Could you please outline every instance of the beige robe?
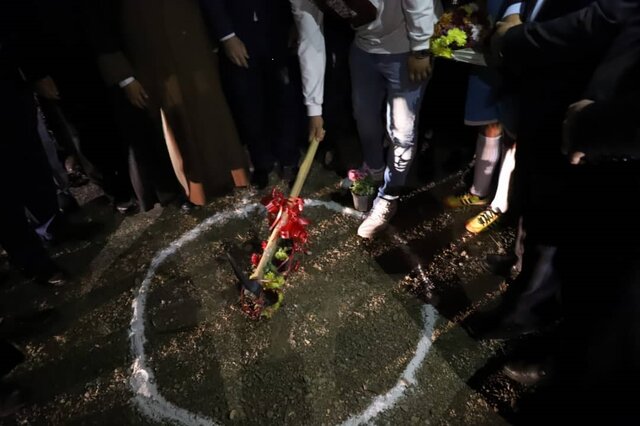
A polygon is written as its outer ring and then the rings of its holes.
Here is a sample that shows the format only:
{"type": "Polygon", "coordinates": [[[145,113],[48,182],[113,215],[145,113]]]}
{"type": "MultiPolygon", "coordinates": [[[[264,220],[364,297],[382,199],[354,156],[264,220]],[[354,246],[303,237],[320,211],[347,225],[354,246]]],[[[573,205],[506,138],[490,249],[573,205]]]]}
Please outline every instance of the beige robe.
{"type": "Polygon", "coordinates": [[[207,195],[217,195],[234,187],[231,171],[246,168],[247,161],[221,87],[216,57],[209,42],[207,31],[201,14],[198,0],[96,0],[102,3],[101,13],[111,14],[101,19],[107,23],[101,30],[110,33],[101,35],[102,50],[99,61],[104,78],[109,85],[114,85],[132,76],[140,82],[149,96],[149,108],[162,110],[165,121],[165,134],[172,159],[179,178],[193,202],[200,205],[204,202],[202,188],[207,195]]]}

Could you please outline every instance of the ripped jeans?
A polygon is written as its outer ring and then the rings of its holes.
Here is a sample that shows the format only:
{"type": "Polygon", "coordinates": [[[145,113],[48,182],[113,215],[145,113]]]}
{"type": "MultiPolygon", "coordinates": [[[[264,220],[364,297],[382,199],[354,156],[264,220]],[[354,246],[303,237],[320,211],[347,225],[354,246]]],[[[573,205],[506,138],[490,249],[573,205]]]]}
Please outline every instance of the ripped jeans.
{"type": "Polygon", "coordinates": [[[427,82],[415,83],[409,79],[408,63],[409,53],[395,54],[370,54],[353,45],[350,56],[354,112],[363,151],[364,161],[370,169],[380,169],[385,167],[384,148],[384,141],[387,137],[391,143],[387,156],[384,183],[379,190],[378,196],[390,200],[398,198],[399,190],[404,186],[416,149],[418,116],[427,82]]]}

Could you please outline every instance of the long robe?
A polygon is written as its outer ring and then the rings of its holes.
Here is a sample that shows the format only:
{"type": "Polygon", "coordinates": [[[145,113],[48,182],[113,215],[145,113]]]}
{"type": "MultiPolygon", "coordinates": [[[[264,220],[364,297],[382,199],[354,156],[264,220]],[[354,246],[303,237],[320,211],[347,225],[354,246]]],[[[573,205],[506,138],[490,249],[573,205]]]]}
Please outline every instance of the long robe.
{"type": "Polygon", "coordinates": [[[142,85],[149,96],[148,102],[150,111],[161,109],[165,120],[165,134],[178,177],[192,200],[198,204],[203,201],[198,194],[203,186],[206,194],[217,195],[233,187],[231,171],[246,168],[246,158],[221,88],[216,57],[208,40],[208,35],[201,13],[198,0],[95,0],[98,5],[95,22],[96,44],[100,47],[99,66],[108,85],[116,85],[130,77],[135,77],[142,85]]]}

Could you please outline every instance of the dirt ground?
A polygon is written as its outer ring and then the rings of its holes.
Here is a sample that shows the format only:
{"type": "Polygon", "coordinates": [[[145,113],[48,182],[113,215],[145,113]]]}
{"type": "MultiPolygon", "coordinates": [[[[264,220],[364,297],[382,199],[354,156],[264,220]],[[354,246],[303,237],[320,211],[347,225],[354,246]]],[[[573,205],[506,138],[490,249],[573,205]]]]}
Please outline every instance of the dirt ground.
{"type": "MultiPolygon", "coordinates": [[[[475,237],[464,230],[464,221],[479,210],[444,211],[439,200],[464,186],[464,169],[419,185],[401,201],[400,212],[384,235],[374,242],[362,242],[355,233],[360,219],[322,207],[309,207],[304,211],[311,220],[310,253],[302,259],[303,268],[286,283],[284,307],[271,320],[249,321],[238,310],[234,275],[223,256],[222,243],[232,243],[234,256],[248,268],[250,253],[268,233],[261,210],[219,221],[178,247],[160,263],[152,263],[157,254],[208,218],[259,201],[261,194],[241,190],[188,216],[171,207],[129,217],[114,216],[104,198],[88,187],[78,193],[84,208],[78,219],[88,230],[84,238],[53,248],[56,259],[76,277],[68,287],[54,291],[36,286],[10,271],[2,259],[2,309],[20,319],[12,337],[28,356],[9,378],[30,391],[30,402],[13,418],[3,420],[0,424],[270,424],[315,425],[356,424],[360,421],[383,425],[420,424],[508,424],[525,390],[501,375],[499,362],[506,349],[498,342],[477,342],[458,324],[471,313],[484,309],[501,293],[503,280],[486,272],[485,255],[506,250],[514,236],[507,224],[475,237]],[[152,374],[150,387],[135,387],[141,373],[133,341],[143,338],[144,366],[152,374]],[[135,327],[132,302],[145,300],[144,311],[137,312],[144,330],[135,327]],[[425,306],[434,306],[438,314],[425,320],[425,306]],[[148,291],[139,292],[147,276],[148,291]]],[[[304,193],[307,198],[350,204],[349,196],[338,189],[339,176],[315,165],[304,193]]]]}

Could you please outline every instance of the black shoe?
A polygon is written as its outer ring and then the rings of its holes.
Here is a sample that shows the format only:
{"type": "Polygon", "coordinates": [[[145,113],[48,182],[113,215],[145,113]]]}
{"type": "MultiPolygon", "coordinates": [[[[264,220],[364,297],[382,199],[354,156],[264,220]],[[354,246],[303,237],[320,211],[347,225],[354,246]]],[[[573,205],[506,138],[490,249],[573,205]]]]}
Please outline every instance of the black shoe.
{"type": "Polygon", "coordinates": [[[83,186],[89,183],[89,181],[90,181],[88,177],[82,173],[78,171],[73,171],[68,173],[68,177],[70,182],[71,187],[75,187],[74,188],[83,186]]]}
{"type": "Polygon", "coordinates": [[[511,254],[503,255],[494,254],[490,254],[486,256],[486,263],[490,272],[496,275],[508,278],[520,271],[516,271],[518,259],[516,255],[511,254]]]}
{"type": "Polygon", "coordinates": [[[64,242],[75,241],[89,241],[99,232],[102,227],[98,222],[69,222],[64,215],[57,215],[53,220],[47,231],[49,235],[49,239],[41,238],[46,247],[52,247],[64,242]]]}
{"type": "Polygon", "coordinates": [[[549,378],[551,367],[550,362],[536,362],[519,360],[506,363],[502,370],[506,376],[515,381],[526,386],[531,386],[542,383],[549,378]]]}
{"type": "Polygon", "coordinates": [[[59,192],[57,195],[59,210],[64,214],[68,214],[76,211],[80,209],[80,207],[73,195],[67,192],[59,192]]]}
{"type": "Polygon", "coordinates": [[[65,272],[60,269],[56,267],[51,267],[39,272],[34,275],[34,281],[38,284],[46,286],[55,287],[62,287],[66,285],[69,280],[68,276],[65,272]]]}
{"type": "Polygon", "coordinates": [[[187,200],[183,202],[180,206],[180,210],[184,213],[191,213],[199,209],[201,207],[187,200]]]}
{"type": "Polygon", "coordinates": [[[260,190],[264,189],[268,186],[269,180],[269,171],[260,169],[256,169],[253,173],[251,179],[251,185],[255,187],[256,189],[260,190]]]}
{"type": "Polygon", "coordinates": [[[467,327],[469,334],[474,338],[478,340],[509,340],[540,332],[543,328],[541,324],[537,323],[520,323],[506,319],[499,321],[491,321],[491,316],[489,321],[482,324],[467,327]]]}
{"type": "Polygon", "coordinates": [[[129,201],[117,202],[115,204],[115,209],[120,213],[124,215],[134,214],[138,212],[139,210],[138,206],[136,202],[132,200],[127,200],[129,201]]]}

